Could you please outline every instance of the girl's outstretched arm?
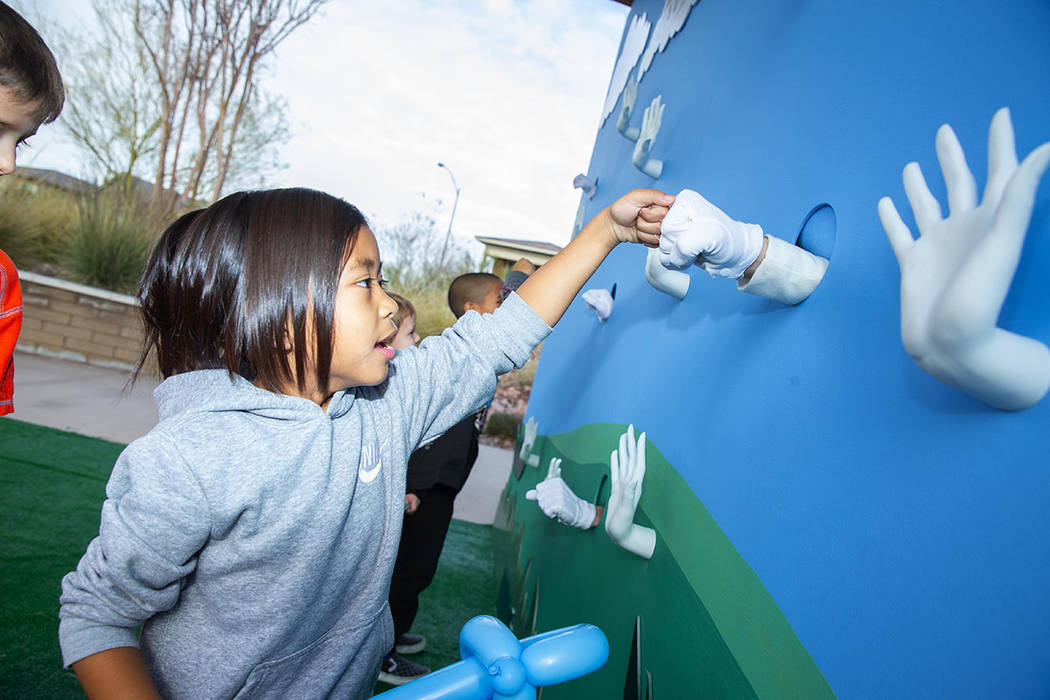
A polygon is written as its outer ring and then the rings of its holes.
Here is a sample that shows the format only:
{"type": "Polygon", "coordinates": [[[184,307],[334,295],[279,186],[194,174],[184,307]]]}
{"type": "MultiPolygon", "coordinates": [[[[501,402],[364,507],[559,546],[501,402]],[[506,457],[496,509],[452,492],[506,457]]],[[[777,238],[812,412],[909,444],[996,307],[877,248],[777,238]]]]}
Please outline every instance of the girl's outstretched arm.
{"type": "Polygon", "coordinates": [[[103,698],[123,698],[141,700],[161,699],[148,672],[138,649],[127,647],[118,647],[99,652],[74,663],[72,667],[86,694],[92,700],[103,698]]]}
{"type": "Polygon", "coordinates": [[[577,294],[615,246],[622,242],[637,242],[653,248],[658,247],[661,222],[674,200],[674,196],[657,190],[640,189],[632,191],[596,215],[567,246],[531,275],[517,290],[517,294],[551,327],[556,324],[577,294]]]}

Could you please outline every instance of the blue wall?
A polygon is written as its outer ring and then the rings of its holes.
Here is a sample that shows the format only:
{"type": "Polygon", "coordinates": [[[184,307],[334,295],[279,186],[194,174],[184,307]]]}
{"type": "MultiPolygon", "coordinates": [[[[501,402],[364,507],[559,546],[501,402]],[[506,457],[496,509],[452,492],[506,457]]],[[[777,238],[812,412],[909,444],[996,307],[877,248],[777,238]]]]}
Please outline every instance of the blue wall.
{"type": "MultiPolygon", "coordinates": [[[[1050,398],[1021,413],[998,412],[928,377],[912,363],[899,344],[899,268],[876,215],[877,200],[889,194],[915,232],[899,176],[906,162],[919,160],[933,193],[947,206],[933,143],[937,126],[948,121],[958,135],[981,189],[985,181],[988,125],[996,108],[1010,106],[1021,158],[1050,136],[1050,4],[1044,0],[1002,2],[881,2],[701,0],[639,85],[633,125],[656,94],[668,105],[653,156],[664,160],[663,176],[655,182],[630,165],[633,144],[615,132],[616,111],[598,132],[588,174],[599,179],[598,195],[587,206],[587,219],[632,187],[695,188],[736,219],[762,224],[768,234],[794,241],[805,214],[824,201],[834,208],[837,232],[829,272],[812,298],[795,308],[752,297],[694,267],[689,295],[681,302],[652,290],[643,278],[644,248],[620,246],[587,286],[618,286],[614,315],[602,326],[578,298],[545,346],[529,409],[546,435],[597,422],[635,422],[678,469],[767,587],[839,697],[1045,697],[1050,695],[1050,562],[1046,547],[1050,512],[1050,458],[1044,441],[1050,427],[1050,398]]],[[[1042,182],[1025,249],[999,325],[1050,342],[1050,182],[1042,182]]],[[[636,0],[631,11],[655,23],[664,3],[636,0]]]]}

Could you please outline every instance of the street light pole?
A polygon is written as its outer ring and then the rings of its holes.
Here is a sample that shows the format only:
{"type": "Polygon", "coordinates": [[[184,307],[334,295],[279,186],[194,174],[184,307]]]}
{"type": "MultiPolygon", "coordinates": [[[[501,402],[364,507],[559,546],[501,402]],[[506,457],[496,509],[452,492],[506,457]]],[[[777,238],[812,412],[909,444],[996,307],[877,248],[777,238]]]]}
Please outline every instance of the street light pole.
{"type": "Polygon", "coordinates": [[[455,177],[450,168],[442,162],[437,162],[438,167],[444,168],[450,174],[455,191],[455,198],[447,232],[440,259],[443,266],[452,230],[452,226],[460,193],[460,189],[457,184],[455,177]]]}

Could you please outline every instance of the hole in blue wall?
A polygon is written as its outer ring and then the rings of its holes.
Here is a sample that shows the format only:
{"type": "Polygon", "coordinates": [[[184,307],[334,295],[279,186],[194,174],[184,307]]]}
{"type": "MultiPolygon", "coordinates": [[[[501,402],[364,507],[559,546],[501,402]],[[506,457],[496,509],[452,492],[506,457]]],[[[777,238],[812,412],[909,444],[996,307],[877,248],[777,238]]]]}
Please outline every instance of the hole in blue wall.
{"type": "Polygon", "coordinates": [[[832,207],[825,202],[812,208],[805,218],[800,228],[795,244],[807,251],[830,260],[834,248],[836,233],[836,216],[832,207]]]}

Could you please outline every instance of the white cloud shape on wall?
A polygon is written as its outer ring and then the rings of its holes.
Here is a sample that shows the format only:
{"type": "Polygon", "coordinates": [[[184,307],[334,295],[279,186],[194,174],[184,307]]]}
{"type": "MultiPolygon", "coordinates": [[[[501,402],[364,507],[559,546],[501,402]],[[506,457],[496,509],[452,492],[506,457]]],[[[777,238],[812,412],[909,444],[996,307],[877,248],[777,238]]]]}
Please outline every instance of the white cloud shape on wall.
{"type": "Polygon", "coordinates": [[[672,37],[679,32],[684,25],[692,8],[699,0],[665,0],[664,7],[653,31],[652,36],[641,58],[637,78],[639,83],[649,67],[656,53],[664,50],[672,37]]]}
{"type": "Polygon", "coordinates": [[[629,75],[645,47],[651,25],[644,13],[632,19],[625,38],[622,49],[614,68],[601,118],[603,124],[613,110],[626,84],[629,75]]]}

